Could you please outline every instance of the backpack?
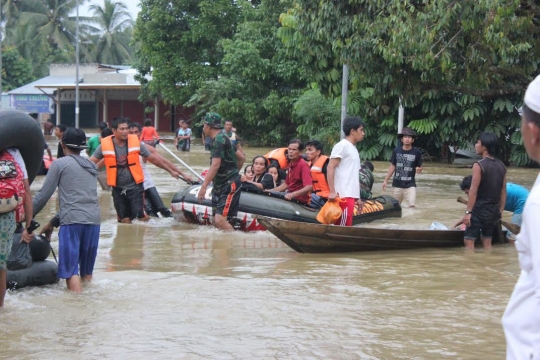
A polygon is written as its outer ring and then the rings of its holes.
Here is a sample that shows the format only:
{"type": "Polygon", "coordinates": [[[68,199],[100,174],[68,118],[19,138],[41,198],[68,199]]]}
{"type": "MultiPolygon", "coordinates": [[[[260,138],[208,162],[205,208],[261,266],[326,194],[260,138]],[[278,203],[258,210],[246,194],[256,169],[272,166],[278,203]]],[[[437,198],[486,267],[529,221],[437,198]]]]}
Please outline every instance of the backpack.
{"type": "Polygon", "coordinates": [[[24,175],[20,167],[11,154],[8,151],[4,150],[0,152],[0,213],[7,213],[15,210],[16,220],[18,222],[23,221],[24,215],[23,203],[26,195],[24,184],[24,175]]]}

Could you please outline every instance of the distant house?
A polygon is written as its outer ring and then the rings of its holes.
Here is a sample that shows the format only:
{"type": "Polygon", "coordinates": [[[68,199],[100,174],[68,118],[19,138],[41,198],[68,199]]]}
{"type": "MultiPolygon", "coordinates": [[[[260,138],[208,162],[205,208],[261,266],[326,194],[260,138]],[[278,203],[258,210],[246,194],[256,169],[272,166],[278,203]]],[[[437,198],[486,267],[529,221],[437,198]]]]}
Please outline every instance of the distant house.
{"type": "MultiPolygon", "coordinates": [[[[133,121],[142,124],[146,118],[152,118],[158,131],[173,131],[180,116],[189,119],[193,112],[192,109],[186,109],[180,106],[165,105],[160,99],[151,99],[143,104],[139,101],[140,89],[140,83],[134,79],[136,71],[130,67],[124,66],[97,64],[85,64],[79,66],[79,127],[84,128],[94,128],[102,121],[110,122],[116,117],[126,117],[133,121]],[[146,108],[153,108],[153,112],[145,113],[146,108]]],[[[54,123],[69,126],[75,126],[76,86],[75,82],[76,66],[69,64],[51,64],[50,69],[50,75],[41,79],[9,92],[11,105],[16,109],[27,112],[50,113],[54,123]]]]}

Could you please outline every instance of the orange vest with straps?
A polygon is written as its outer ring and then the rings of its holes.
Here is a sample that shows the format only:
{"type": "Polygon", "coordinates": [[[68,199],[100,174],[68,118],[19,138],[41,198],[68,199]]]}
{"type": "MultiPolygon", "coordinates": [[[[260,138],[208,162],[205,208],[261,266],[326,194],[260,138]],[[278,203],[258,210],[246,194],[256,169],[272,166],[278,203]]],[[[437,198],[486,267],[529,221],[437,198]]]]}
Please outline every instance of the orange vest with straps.
{"type": "Polygon", "coordinates": [[[288,148],[277,148],[263,156],[270,162],[270,160],[276,160],[279,164],[281,170],[285,170],[288,168],[289,164],[288,157],[287,159],[286,153],[288,150],[288,148]]]}
{"type": "MultiPolygon", "coordinates": [[[[136,183],[139,184],[144,181],[144,177],[139,155],[140,151],[140,144],[138,136],[129,134],[127,141],[128,152],[127,157],[127,166],[136,183]]],[[[107,178],[107,182],[109,186],[116,187],[117,175],[117,161],[116,154],[113,142],[113,136],[109,136],[102,139],[101,142],[102,151],[106,168],[107,178]]]]}
{"type": "Polygon", "coordinates": [[[313,165],[311,166],[310,171],[312,179],[313,188],[313,192],[319,196],[324,198],[328,198],[330,190],[327,182],[325,174],[323,172],[323,168],[325,164],[328,160],[328,156],[321,155],[313,165]]]}

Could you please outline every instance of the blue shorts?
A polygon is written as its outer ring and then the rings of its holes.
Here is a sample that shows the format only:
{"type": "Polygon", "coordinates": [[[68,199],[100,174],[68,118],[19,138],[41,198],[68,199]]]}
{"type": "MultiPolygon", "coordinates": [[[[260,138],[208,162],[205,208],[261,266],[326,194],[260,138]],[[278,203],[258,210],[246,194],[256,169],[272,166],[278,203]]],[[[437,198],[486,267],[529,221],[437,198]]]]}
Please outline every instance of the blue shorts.
{"type": "Polygon", "coordinates": [[[61,225],[59,233],[59,245],[58,278],[67,279],[79,274],[79,265],[80,267],[80,276],[92,275],[99,242],[100,225],[80,224],[71,224],[69,225],[61,225]]]}

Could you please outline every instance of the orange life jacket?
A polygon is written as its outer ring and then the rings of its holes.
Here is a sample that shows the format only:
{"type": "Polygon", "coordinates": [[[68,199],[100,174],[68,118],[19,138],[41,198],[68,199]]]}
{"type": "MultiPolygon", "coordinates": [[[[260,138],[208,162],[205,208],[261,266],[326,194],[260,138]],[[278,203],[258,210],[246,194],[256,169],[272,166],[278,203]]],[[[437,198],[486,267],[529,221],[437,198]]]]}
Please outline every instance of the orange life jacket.
{"type": "MultiPolygon", "coordinates": [[[[140,142],[137,136],[129,134],[127,141],[128,150],[127,159],[127,166],[136,183],[139,184],[144,181],[144,177],[139,155],[140,151],[140,142]]],[[[101,139],[102,152],[103,154],[106,168],[107,178],[107,182],[109,186],[116,187],[117,175],[117,160],[113,140],[114,136],[108,136],[108,137],[101,139]]]]}
{"type": "Polygon", "coordinates": [[[276,160],[279,164],[281,170],[285,170],[288,168],[289,162],[286,153],[289,149],[285,147],[286,148],[278,148],[273,150],[265,155],[264,156],[268,161],[270,165],[271,160],[276,160]]]}
{"type": "Polygon", "coordinates": [[[313,165],[311,166],[310,171],[312,179],[313,188],[313,192],[319,196],[324,198],[328,198],[330,190],[327,182],[325,174],[323,172],[323,168],[325,164],[328,160],[328,156],[321,155],[313,165]]]}

